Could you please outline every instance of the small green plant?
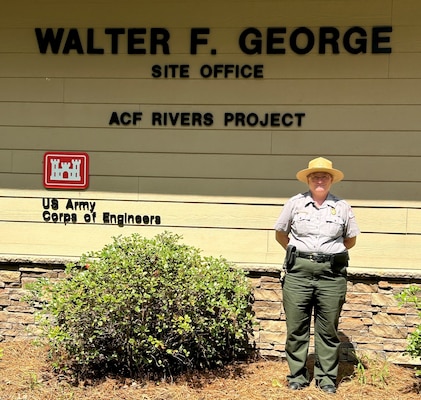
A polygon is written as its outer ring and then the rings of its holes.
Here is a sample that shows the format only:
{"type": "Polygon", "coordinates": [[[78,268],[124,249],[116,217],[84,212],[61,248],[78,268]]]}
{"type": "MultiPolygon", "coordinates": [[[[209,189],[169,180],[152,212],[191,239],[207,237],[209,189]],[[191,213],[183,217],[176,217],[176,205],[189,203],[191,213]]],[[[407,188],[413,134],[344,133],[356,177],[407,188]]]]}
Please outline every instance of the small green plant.
{"type": "Polygon", "coordinates": [[[369,384],[373,386],[384,388],[387,384],[387,380],[390,375],[388,362],[382,360],[374,359],[370,358],[367,354],[363,354],[360,356],[354,353],[354,356],[357,362],[356,366],[356,370],[355,374],[358,380],[361,385],[369,384]]]}
{"type": "Polygon", "coordinates": [[[37,374],[34,372],[30,372],[28,378],[28,383],[31,390],[35,390],[40,384],[37,374]]]}
{"type": "Polygon", "coordinates": [[[3,355],[3,350],[4,349],[0,348],[0,361],[2,359],[3,355]]]}
{"type": "MultiPolygon", "coordinates": [[[[411,285],[396,296],[400,303],[400,305],[411,305],[416,309],[421,322],[421,287],[415,285],[411,285]]],[[[409,335],[408,340],[408,345],[406,349],[406,353],[413,357],[421,357],[421,323],[420,323],[414,331],[409,335]]],[[[421,375],[421,369],[418,369],[416,374],[421,375]]]]}
{"type": "Polygon", "coordinates": [[[366,365],[365,365],[363,360],[361,356],[360,358],[355,352],[354,355],[354,356],[357,362],[356,367],[356,371],[355,373],[357,377],[358,381],[361,385],[366,384],[367,380],[366,373],[366,365]]]}
{"type": "Polygon", "coordinates": [[[246,357],[250,350],[249,340],[252,333],[253,317],[250,309],[251,299],[251,288],[245,273],[221,258],[202,257],[199,250],[179,243],[180,236],[166,232],[148,240],[136,234],[128,237],[119,237],[99,251],[82,255],[78,263],[69,265],[66,270],[68,278],[56,281],[42,279],[29,287],[33,301],[44,301],[40,315],[52,350],[52,361],[54,365],[71,369],[81,375],[96,373],[116,372],[133,376],[143,374],[161,378],[190,369],[208,368],[218,366],[239,357],[246,357]]]}

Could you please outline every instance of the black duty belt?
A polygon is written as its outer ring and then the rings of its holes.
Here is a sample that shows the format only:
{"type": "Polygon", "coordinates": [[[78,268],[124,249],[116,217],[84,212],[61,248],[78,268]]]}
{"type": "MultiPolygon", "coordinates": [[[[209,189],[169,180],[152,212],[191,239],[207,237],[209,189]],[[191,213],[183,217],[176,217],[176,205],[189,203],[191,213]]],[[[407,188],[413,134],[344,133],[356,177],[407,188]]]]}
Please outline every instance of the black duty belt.
{"type": "Polygon", "coordinates": [[[330,254],[313,252],[305,252],[297,251],[296,254],[297,257],[311,260],[313,262],[321,263],[331,261],[334,254],[330,254]]]}

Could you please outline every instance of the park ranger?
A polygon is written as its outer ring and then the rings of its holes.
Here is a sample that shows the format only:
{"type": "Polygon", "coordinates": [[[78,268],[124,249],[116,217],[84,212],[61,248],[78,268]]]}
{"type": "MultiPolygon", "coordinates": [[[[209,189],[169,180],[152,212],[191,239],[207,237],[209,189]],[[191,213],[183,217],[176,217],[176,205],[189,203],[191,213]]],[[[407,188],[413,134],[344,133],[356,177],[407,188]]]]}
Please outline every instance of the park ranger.
{"type": "Polygon", "coordinates": [[[335,393],[339,361],[339,348],[340,342],[337,330],[340,313],[345,300],[347,284],[346,279],[349,256],[347,251],[356,244],[356,236],[360,233],[352,210],[348,203],[330,193],[331,185],[342,180],[344,175],[341,171],[332,167],[332,162],[325,158],[319,157],[310,161],[307,168],[298,172],[296,176],[298,180],[308,185],[308,191],[294,196],[287,201],[275,225],[276,239],[287,252],[284,264],[285,274],[282,280],[283,292],[283,304],[286,316],[287,338],[285,351],[290,371],[288,377],[288,387],[292,390],[299,390],[309,385],[309,372],[306,365],[309,346],[311,314],[314,310],[314,326],[315,354],[314,377],[316,386],[327,393],[335,393]]]}

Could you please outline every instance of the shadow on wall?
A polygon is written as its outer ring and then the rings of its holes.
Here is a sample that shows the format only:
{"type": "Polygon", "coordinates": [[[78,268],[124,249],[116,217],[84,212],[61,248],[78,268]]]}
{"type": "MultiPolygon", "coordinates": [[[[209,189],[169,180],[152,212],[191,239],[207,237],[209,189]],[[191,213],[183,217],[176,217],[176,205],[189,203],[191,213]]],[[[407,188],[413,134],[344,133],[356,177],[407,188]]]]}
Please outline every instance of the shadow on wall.
{"type": "MultiPolygon", "coordinates": [[[[245,179],[231,178],[227,179],[215,178],[190,178],[168,177],[137,177],[99,176],[91,175],[89,186],[86,190],[81,192],[83,197],[89,198],[90,193],[99,192],[137,194],[144,194],[192,196],[248,197],[276,199],[280,198],[287,199],[296,194],[307,190],[306,185],[293,179],[245,179]]],[[[381,182],[349,181],[345,180],[334,185],[331,189],[332,193],[349,201],[356,200],[405,201],[419,201],[419,182],[381,182]]],[[[43,187],[42,176],[6,174],[0,174],[1,180],[1,188],[8,189],[29,190],[50,192],[43,187]]]]}

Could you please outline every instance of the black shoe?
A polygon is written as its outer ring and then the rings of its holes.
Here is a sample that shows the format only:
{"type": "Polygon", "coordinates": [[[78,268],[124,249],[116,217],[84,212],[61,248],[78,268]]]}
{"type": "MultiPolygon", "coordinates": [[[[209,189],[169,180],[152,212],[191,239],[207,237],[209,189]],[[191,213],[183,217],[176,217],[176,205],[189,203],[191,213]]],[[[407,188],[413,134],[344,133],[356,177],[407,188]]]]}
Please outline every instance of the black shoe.
{"type": "Polygon", "coordinates": [[[303,384],[298,382],[290,382],[288,386],[289,389],[292,390],[302,390],[306,385],[303,384]]]}
{"type": "Polygon", "coordinates": [[[336,389],[335,385],[323,385],[325,386],[321,386],[320,388],[323,392],[331,394],[335,394],[336,393],[336,389]]]}

